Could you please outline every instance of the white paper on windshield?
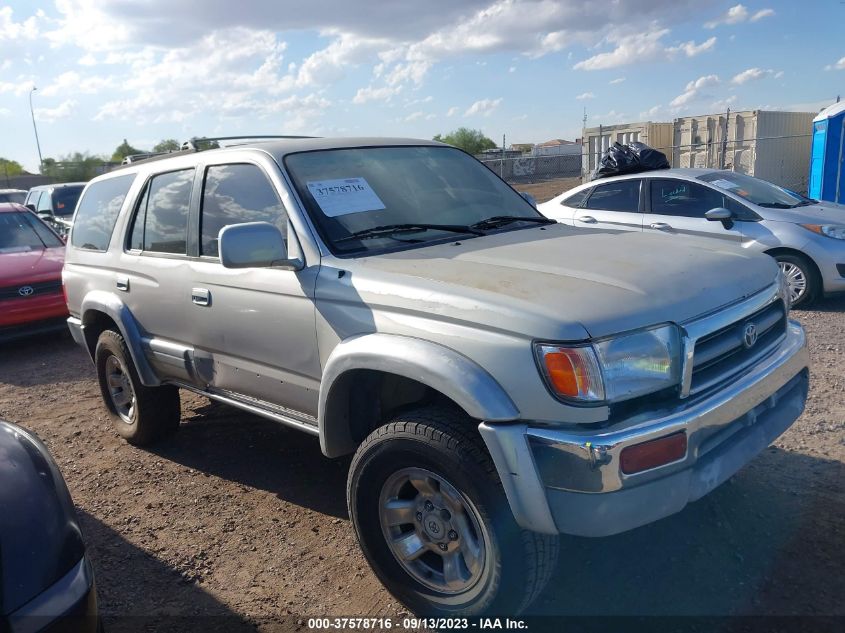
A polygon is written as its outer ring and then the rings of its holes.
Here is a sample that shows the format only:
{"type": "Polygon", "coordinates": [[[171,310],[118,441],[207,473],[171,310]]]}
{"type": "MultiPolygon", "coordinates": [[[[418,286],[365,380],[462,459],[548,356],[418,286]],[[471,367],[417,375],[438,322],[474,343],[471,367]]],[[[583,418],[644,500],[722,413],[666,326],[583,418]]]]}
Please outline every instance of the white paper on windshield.
{"type": "Polygon", "coordinates": [[[384,204],[363,177],[327,180],[321,181],[307,181],[307,188],[327,217],[335,217],[360,212],[386,209],[384,204]]]}
{"type": "Polygon", "coordinates": [[[711,184],[715,186],[720,188],[729,190],[739,188],[737,184],[723,179],[711,180],[711,184]]]}

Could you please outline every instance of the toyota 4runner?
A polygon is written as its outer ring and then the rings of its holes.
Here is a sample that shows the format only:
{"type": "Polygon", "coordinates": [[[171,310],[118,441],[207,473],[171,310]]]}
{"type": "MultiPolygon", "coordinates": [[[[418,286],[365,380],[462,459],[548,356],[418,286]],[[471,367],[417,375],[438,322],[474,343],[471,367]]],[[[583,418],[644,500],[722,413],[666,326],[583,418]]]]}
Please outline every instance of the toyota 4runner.
{"type": "Polygon", "coordinates": [[[132,444],[147,444],[176,430],[180,420],[179,388],[193,391],[316,436],[329,459],[353,453],[347,487],[349,514],[365,556],[382,582],[414,611],[428,614],[517,613],[541,591],[555,564],[559,534],[608,536],[669,516],[721,484],[790,426],[803,410],[808,387],[808,357],[803,329],[789,318],[788,290],[772,258],[693,238],[679,245],[648,234],[575,229],[548,220],[491,171],[460,150],[433,142],[402,139],[292,139],[251,142],[210,151],[184,151],[131,164],[88,183],[76,211],[63,274],[73,334],[95,363],[104,402],[119,434],[132,444]]]}

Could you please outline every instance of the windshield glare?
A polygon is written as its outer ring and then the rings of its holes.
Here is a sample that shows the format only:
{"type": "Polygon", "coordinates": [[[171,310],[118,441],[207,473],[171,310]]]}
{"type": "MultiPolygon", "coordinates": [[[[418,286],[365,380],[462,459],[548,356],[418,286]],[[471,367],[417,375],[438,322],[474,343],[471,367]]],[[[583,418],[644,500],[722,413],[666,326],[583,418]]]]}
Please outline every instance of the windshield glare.
{"type": "Polygon", "coordinates": [[[763,180],[733,172],[722,171],[705,174],[698,179],[707,182],[725,191],[735,194],[748,201],[759,206],[771,208],[793,208],[813,202],[809,199],[763,180]]]}
{"type": "MultiPolygon", "coordinates": [[[[469,238],[474,236],[432,229],[388,234],[369,239],[344,239],[357,232],[378,227],[400,224],[426,224],[466,226],[496,216],[540,217],[538,212],[523,198],[476,160],[457,149],[437,146],[400,146],[325,150],[293,154],[286,157],[285,164],[297,190],[315,224],[332,250],[338,254],[374,251],[448,239],[469,238]]],[[[504,229],[524,228],[525,223],[515,222],[504,229]]]]}

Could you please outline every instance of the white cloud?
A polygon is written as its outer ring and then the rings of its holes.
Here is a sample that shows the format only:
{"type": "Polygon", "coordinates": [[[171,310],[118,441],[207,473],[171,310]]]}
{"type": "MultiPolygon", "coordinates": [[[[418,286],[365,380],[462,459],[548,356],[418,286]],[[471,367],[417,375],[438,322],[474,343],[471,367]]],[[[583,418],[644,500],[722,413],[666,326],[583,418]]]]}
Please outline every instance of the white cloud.
{"type": "Polygon", "coordinates": [[[627,118],[627,114],[623,112],[617,112],[614,108],[608,112],[601,114],[597,114],[592,117],[595,120],[600,121],[606,124],[609,123],[615,123],[623,121],[627,118]]]}
{"type": "Polygon", "coordinates": [[[620,77],[607,82],[611,85],[615,85],[620,84],[626,81],[626,77],[620,77]]]}
{"type": "Polygon", "coordinates": [[[7,117],[11,115],[11,111],[7,108],[0,108],[0,117],[7,117]]]}
{"type": "Polygon", "coordinates": [[[825,70],[845,70],[845,57],[843,57],[835,63],[830,65],[825,66],[825,70]]]}
{"type": "Polygon", "coordinates": [[[735,103],[737,99],[737,95],[732,95],[724,99],[718,100],[712,103],[710,107],[713,110],[721,112],[726,110],[729,107],[735,103]]]}
{"type": "Polygon", "coordinates": [[[653,119],[657,117],[661,113],[663,109],[661,105],[656,105],[646,111],[640,112],[639,117],[641,119],[653,119]]]}
{"type": "Polygon", "coordinates": [[[75,100],[67,99],[57,106],[53,108],[35,108],[34,113],[36,118],[39,122],[52,123],[58,120],[69,118],[74,113],[77,103],[75,100]]]}
{"type": "Polygon", "coordinates": [[[572,67],[577,70],[601,70],[614,68],[632,64],[661,59],[671,59],[680,54],[692,57],[713,49],[717,39],[713,37],[698,45],[692,40],[673,46],[665,46],[662,39],[669,33],[669,29],[664,28],[626,35],[611,35],[606,40],[616,46],[612,51],[600,53],[577,63],[572,67]]]}
{"type": "Polygon", "coordinates": [[[91,76],[83,77],[78,73],[74,71],[67,71],[54,79],[52,83],[46,86],[40,93],[44,96],[59,96],[76,93],[91,94],[97,93],[100,89],[112,85],[112,79],[108,77],[91,76]]]}
{"type": "Polygon", "coordinates": [[[708,29],[713,29],[721,25],[734,25],[748,21],[752,22],[756,22],[767,17],[775,16],[775,11],[770,8],[762,9],[750,15],[748,8],[741,4],[738,4],[728,9],[725,14],[714,20],[705,23],[704,27],[708,29]]]}
{"type": "Polygon", "coordinates": [[[415,111],[404,118],[404,122],[411,122],[418,119],[425,117],[425,113],[421,111],[415,111]]]}
{"type": "Polygon", "coordinates": [[[754,67],[756,68],[750,68],[739,73],[731,79],[731,83],[739,85],[769,77],[779,78],[783,76],[783,72],[770,69],[762,69],[754,67]]]}
{"type": "Polygon", "coordinates": [[[688,83],[683,93],[671,101],[669,105],[674,108],[679,108],[687,105],[705,96],[702,92],[707,88],[720,84],[719,76],[713,74],[699,77],[699,78],[688,83]]]}
{"type": "Polygon", "coordinates": [[[483,99],[475,102],[465,111],[464,116],[468,117],[476,115],[489,116],[492,112],[496,110],[502,101],[502,97],[495,99],[483,99]]]}
{"type": "Polygon", "coordinates": [[[451,117],[459,113],[460,112],[460,108],[456,106],[454,106],[449,108],[446,115],[447,117],[451,117]]]}
{"type": "Polygon", "coordinates": [[[508,70],[509,73],[514,73],[516,71],[516,67],[514,66],[510,66],[508,70]]]}
{"type": "Polygon", "coordinates": [[[576,100],[584,100],[593,99],[595,98],[595,94],[591,92],[585,92],[580,94],[575,97],[576,100]]]}
{"type": "Polygon", "coordinates": [[[776,12],[772,9],[768,8],[756,12],[750,19],[751,22],[755,22],[761,19],[768,17],[774,16],[776,12]]]}
{"type": "Polygon", "coordinates": [[[351,101],[356,104],[363,104],[372,101],[388,101],[402,90],[401,86],[396,87],[386,86],[375,88],[372,85],[358,90],[351,101]]]}
{"type": "Polygon", "coordinates": [[[704,52],[710,51],[714,46],[717,40],[717,37],[712,37],[700,44],[697,44],[691,40],[674,47],[670,47],[666,49],[669,54],[679,53],[682,52],[688,57],[694,57],[704,52]]]}

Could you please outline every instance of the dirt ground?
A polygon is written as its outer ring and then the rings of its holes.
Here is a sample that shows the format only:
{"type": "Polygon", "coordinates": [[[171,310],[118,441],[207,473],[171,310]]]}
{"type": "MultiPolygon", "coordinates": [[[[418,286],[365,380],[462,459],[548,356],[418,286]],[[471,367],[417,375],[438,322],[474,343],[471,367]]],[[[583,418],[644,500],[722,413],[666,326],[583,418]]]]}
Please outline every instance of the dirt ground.
{"type": "Polygon", "coordinates": [[[537,183],[525,184],[513,184],[513,187],[520,192],[528,193],[534,196],[538,203],[544,202],[572,188],[581,184],[581,177],[574,177],[572,178],[560,178],[537,183]]]}
{"type": "MultiPolygon", "coordinates": [[[[345,507],[345,482],[349,461],[323,458],[316,439],[185,392],[181,430],[171,439],[149,450],[134,448],[117,438],[105,416],[90,360],[66,335],[55,339],[18,342],[0,349],[0,416],[36,432],[46,443],[62,470],[79,512],[94,567],[107,630],[174,630],[172,616],[184,616],[187,623],[205,622],[199,629],[242,630],[295,627],[312,616],[403,615],[403,608],[378,584],[358,549],[345,507]]],[[[783,437],[723,486],[675,516],[624,534],[603,539],[563,538],[558,572],[531,612],[552,615],[845,615],[845,468],[845,297],[793,314],[807,327],[813,358],[812,386],[805,414],[783,437]]]]}

